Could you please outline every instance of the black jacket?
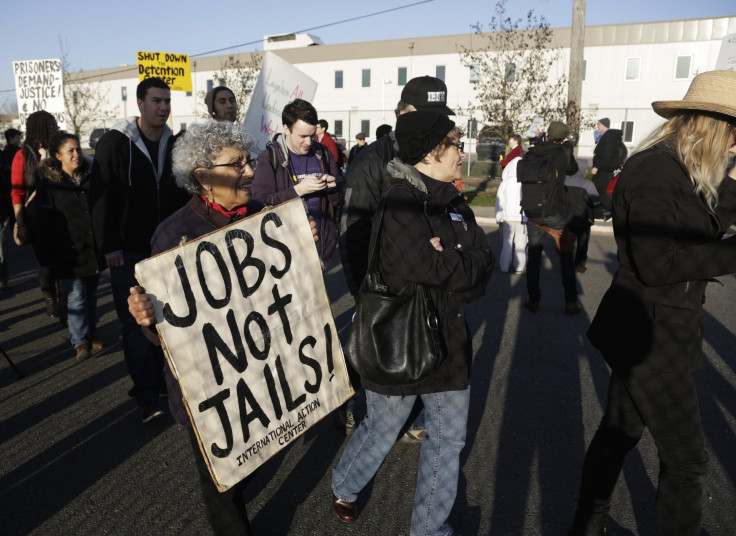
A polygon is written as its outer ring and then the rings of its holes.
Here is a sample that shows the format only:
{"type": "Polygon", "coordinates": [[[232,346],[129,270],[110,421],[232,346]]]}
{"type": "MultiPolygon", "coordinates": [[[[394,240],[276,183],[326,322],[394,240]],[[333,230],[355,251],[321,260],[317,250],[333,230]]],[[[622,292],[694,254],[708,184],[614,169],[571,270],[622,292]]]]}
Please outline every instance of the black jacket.
{"type": "Polygon", "coordinates": [[[93,217],[100,247],[103,255],[123,249],[150,256],[150,241],[154,231],[160,223],[189,200],[190,195],[176,185],[171,169],[171,140],[170,131],[167,126],[160,141],[158,160],[159,173],[157,177],[150,157],[140,137],[134,118],[128,118],[116,124],[114,128],[102,136],[96,147],[93,171],[95,178],[91,192],[93,207],[93,217]]]}
{"type": "Polygon", "coordinates": [[[523,157],[523,161],[541,158],[552,158],[557,176],[546,185],[546,192],[548,204],[546,208],[545,216],[566,216],[565,199],[565,175],[573,175],[578,171],[579,167],[573,153],[571,142],[557,143],[545,141],[531,147],[523,157]]]}
{"type": "Polygon", "coordinates": [[[662,148],[655,147],[633,156],[627,161],[613,194],[613,222],[620,266],[598,309],[588,333],[590,339],[613,369],[621,373],[637,365],[660,371],[686,372],[703,365],[702,347],[703,333],[702,319],[707,279],[736,272],[736,236],[723,240],[722,235],[736,220],[736,180],[725,178],[720,185],[718,206],[712,213],[702,198],[696,194],[687,172],[675,156],[662,148]]]}
{"type": "Polygon", "coordinates": [[[82,166],[80,183],[76,183],[71,177],[45,160],[39,166],[39,186],[36,193],[37,223],[37,231],[34,235],[34,246],[40,265],[51,267],[55,276],[61,278],[77,278],[98,274],[104,267],[104,262],[97,246],[93,230],[88,196],[90,185],[94,180],[90,174],[90,162],[84,158],[82,166]]]}
{"type": "Polygon", "coordinates": [[[379,204],[382,194],[389,188],[391,177],[386,167],[398,152],[393,132],[364,148],[348,167],[345,177],[346,184],[340,222],[340,251],[343,267],[349,290],[354,295],[358,294],[361,283],[367,270],[368,256],[373,216],[379,204]]]}
{"type": "Polygon", "coordinates": [[[604,174],[608,175],[622,164],[626,156],[625,149],[625,145],[622,150],[623,142],[623,134],[622,130],[616,129],[608,129],[601,137],[594,150],[593,166],[608,173],[604,174]]]}
{"type": "Polygon", "coordinates": [[[400,184],[389,192],[386,202],[380,251],[380,274],[392,292],[397,292],[413,281],[428,286],[439,315],[442,333],[448,352],[447,358],[431,376],[419,384],[403,386],[378,386],[363,378],[363,386],[375,392],[388,395],[409,395],[467,389],[470,375],[472,355],[472,341],[462,306],[483,296],[494,266],[494,258],[485,233],[477,224],[472,211],[452,183],[440,182],[420,174],[412,167],[395,160],[388,166],[395,177],[402,177],[400,184]],[[428,241],[435,236],[440,237],[444,251],[438,252],[428,241]]]}

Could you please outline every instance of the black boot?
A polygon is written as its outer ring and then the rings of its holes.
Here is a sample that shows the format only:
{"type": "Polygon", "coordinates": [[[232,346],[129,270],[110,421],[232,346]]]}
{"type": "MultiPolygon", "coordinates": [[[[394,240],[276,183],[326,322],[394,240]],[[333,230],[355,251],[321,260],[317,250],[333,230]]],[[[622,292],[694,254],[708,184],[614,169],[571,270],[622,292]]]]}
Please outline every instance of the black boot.
{"type": "Polygon", "coordinates": [[[606,532],[606,526],[607,514],[596,514],[581,510],[577,510],[575,516],[573,524],[567,536],[605,536],[606,532]]]}
{"type": "Polygon", "coordinates": [[[49,269],[45,267],[40,267],[39,269],[38,278],[44,299],[46,314],[50,317],[57,317],[59,313],[58,308],[58,303],[56,295],[56,285],[55,280],[51,274],[49,269]]]}

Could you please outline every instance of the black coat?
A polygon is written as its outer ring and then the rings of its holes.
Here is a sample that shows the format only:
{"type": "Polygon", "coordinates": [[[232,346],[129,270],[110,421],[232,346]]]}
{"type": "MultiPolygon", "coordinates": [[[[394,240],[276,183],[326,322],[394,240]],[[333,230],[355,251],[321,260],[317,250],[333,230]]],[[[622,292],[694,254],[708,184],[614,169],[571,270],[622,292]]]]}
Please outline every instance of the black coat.
{"type": "Polygon", "coordinates": [[[660,371],[687,372],[702,365],[702,317],[707,279],[736,272],[736,236],[722,240],[722,235],[736,219],[736,180],[725,178],[719,187],[719,202],[714,212],[709,211],[705,201],[695,192],[686,170],[675,156],[656,146],[628,159],[613,195],[613,222],[620,266],[598,309],[588,333],[590,339],[613,369],[621,373],[633,367],[641,366],[660,371]]]}
{"type": "Polygon", "coordinates": [[[94,180],[89,172],[90,165],[86,158],[83,163],[80,182],[78,183],[61,170],[50,165],[48,160],[42,162],[39,168],[39,186],[36,193],[37,224],[33,239],[40,266],[51,267],[55,276],[61,278],[78,278],[98,274],[104,267],[104,262],[97,246],[92,226],[89,199],[90,184],[94,180]]]}
{"type": "Polygon", "coordinates": [[[397,150],[395,145],[393,133],[371,144],[361,151],[347,169],[345,177],[346,182],[340,222],[340,253],[349,290],[354,295],[358,294],[362,280],[366,274],[373,216],[377,209],[383,193],[388,189],[391,179],[386,167],[396,154],[397,150]]]}
{"type": "Polygon", "coordinates": [[[622,164],[626,156],[626,149],[623,145],[623,134],[622,130],[616,129],[610,129],[604,132],[594,150],[593,167],[603,170],[605,175],[607,176],[622,164]]]}
{"type": "Polygon", "coordinates": [[[421,179],[427,191],[423,192],[403,178],[400,185],[390,190],[386,203],[380,251],[380,273],[392,292],[398,292],[411,282],[416,282],[427,286],[439,314],[442,333],[448,352],[446,359],[434,373],[421,383],[404,386],[379,386],[363,378],[363,385],[371,391],[388,395],[410,395],[466,389],[469,381],[472,356],[472,342],[462,306],[483,296],[494,266],[494,258],[485,233],[477,224],[472,211],[452,183],[441,182],[422,175],[421,179]],[[428,241],[435,236],[440,237],[444,250],[439,253],[428,241]]]}

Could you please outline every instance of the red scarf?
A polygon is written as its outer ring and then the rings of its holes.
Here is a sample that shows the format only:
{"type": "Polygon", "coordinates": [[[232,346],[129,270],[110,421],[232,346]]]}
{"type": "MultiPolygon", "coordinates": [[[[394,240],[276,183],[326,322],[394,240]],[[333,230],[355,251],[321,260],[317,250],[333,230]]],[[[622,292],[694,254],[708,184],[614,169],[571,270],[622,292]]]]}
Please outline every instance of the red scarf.
{"type": "Polygon", "coordinates": [[[236,216],[244,217],[247,213],[247,206],[245,205],[234,209],[229,211],[225,209],[217,203],[210,203],[205,195],[200,195],[201,199],[204,201],[205,205],[209,207],[222,214],[230,219],[236,216]]]}

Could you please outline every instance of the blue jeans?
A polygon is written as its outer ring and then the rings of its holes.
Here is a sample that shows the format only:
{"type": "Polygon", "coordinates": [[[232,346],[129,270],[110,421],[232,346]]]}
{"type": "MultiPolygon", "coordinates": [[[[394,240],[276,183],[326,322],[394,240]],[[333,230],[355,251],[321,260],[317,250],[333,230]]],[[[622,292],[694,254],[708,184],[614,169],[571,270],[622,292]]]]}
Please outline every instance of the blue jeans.
{"type": "MultiPolygon", "coordinates": [[[[417,483],[412,514],[411,536],[444,536],[453,534],[448,519],[456,497],[460,463],[460,453],[465,443],[470,393],[469,389],[420,395],[425,407],[427,434],[422,443],[417,483]]],[[[356,502],[359,493],[373,477],[394,444],[398,434],[409,416],[417,396],[384,396],[366,389],[367,414],[350,440],[340,460],[332,473],[332,485],[335,496],[343,501],[356,502]]]]}
{"type": "Polygon", "coordinates": [[[134,275],[134,265],[148,257],[144,255],[124,250],[124,265],[120,267],[110,267],[110,275],[113,298],[117,315],[122,325],[123,352],[127,368],[133,383],[133,390],[139,403],[154,399],[164,384],[163,373],[164,356],[161,349],[153,345],[145,336],[128,309],[127,299],[130,287],[138,285],[134,275]]]}
{"type": "MultiPolygon", "coordinates": [[[[541,300],[540,279],[541,259],[544,239],[554,242],[553,237],[529,221],[527,225],[528,244],[527,265],[526,269],[527,287],[530,302],[537,303],[541,300]]],[[[560,259],[563,285],[566,303],[577,303],[577,288],[574,265],[574,252],[561,254],[557,249],[560,259]]],[[[536,222],[553,230],[561,230],[566,228],[566,218],[559,216],[535,219],[536,222]]]]}
{"type": "Polygon", "coordinates": [[[85,343],[89,344],[95,332],[97,320],[97,291],[100,275],[95,275],[78,278],[71,278],[63,280],[67,295],[67,314],[71,343],[75,347],[80,344],[85,343]]]}

